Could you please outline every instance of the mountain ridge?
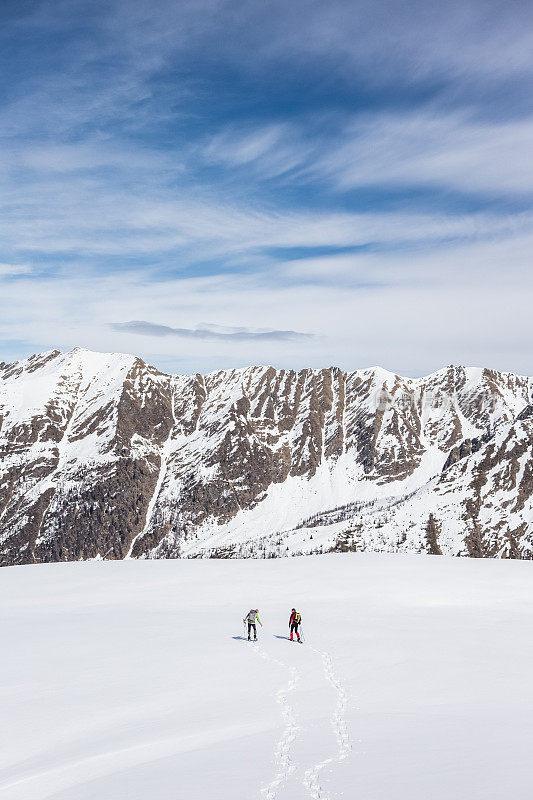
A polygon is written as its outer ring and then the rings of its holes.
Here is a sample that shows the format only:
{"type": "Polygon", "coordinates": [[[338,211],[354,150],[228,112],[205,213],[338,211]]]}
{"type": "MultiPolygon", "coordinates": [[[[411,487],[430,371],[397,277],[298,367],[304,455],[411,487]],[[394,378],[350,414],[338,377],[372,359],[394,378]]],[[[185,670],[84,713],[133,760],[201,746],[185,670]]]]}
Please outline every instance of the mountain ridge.
{"type": "Polygon", "coordinates": [[[55,349],[0,367],[0,561],[3,565],[84,558],[243,556],[264,557],[339,549],[407,551],[530,558],[533,529],[531,503],[533,421],[529,415],[533,378],[479,367],[447,366],[427,376],[406,379],[379,366],[348,372],[336,367],[283,371],[267,365],[184,375],[164,374],[134,355],[97,353],[77,347],[65,354],[55,349]],[[327,516],[330,509],[366,502],[375,504],[338,523],[301,527],[305,518],[327,516]]]}

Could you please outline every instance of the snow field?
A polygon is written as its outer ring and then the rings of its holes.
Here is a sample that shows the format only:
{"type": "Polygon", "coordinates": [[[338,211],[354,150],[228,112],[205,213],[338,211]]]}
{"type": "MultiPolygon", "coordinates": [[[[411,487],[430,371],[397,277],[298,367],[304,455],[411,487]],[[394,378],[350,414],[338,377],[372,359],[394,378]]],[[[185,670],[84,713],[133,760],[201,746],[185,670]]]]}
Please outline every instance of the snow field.
{"type": "Polygon", "coordinates": [[[350,553],[289,559],[92,562],[6,568],[0,571],[0,707],[0,800],[275,800],[356,800],[450,800],[520,800],[531,797],[530,743],[533,737],[533,599],[530,563],[350,553]],[[242,618],[250,607],[260,607],[259,644],[242,641],[242,618]],[[286,640],[290,607],[301,610],[306,641],[302,646],[286,640]]]}

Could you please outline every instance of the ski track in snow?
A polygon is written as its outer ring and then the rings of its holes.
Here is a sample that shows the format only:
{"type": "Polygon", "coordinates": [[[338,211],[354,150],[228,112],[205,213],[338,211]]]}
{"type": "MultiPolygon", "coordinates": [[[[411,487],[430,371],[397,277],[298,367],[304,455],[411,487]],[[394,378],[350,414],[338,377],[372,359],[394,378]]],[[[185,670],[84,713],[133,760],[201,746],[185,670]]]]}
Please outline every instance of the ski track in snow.
{"type": "Polygon", "coordinates": [[[279,788],[296,769],[291,757],[291,746],[301,728],[297,723],[294,708],[287,698],[294,690],[300,678],[300,673],[298,669],[283,662],[267,653],[260,645],[254,644],[253,649],[264,659],[289,671],[291,677],[287,685],[279,689],[276,694],[276,702],[280,705],[285,724],[282,735],[275,748],[274,757],[277,764],[277,773],[267,786],[261,788],[261,794],[264,800],[275,800],[279,788]]]}
{"type": "Polygon", "coordinates": [[[332,659],[328,652],[319,650],[307,644],[309,649],[321,656],[326,680],[332,685],[337,694],[337,701],[335,709],[330,721],[338,744],[338,750],[337,754],[320,761],[305,772],[303,782],[310,796],[315,800],[329,800],[329,794],[323,790],[320,781],[320,773],[327,765],[344,760],[349,754],[352,748],[352,743],[347,728],[346,720],[347,692],[343,684],[336,675],[332,659]]]}

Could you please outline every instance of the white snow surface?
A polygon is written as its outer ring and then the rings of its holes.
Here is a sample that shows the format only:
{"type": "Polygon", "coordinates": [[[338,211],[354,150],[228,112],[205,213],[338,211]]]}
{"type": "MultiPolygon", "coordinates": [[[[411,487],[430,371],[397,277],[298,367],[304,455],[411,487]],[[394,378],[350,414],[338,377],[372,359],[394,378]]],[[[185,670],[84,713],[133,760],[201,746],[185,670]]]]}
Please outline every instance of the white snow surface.
{"type": "Polygon", "coordinates": [[[348,553],[290,559],[90,562],[6,568],[0,571],[0,685],[2,717],[0,740],[0,800],[150,800],[359,800],[529,800],[533,792],[530,752],[533,732],[533,639],[527,633],[533,628],[532,566],[530,562],[348,553]],[[257,646],[242,639],[244,613],[258,605],[263,624],[257,646]],[[293,605],[302,613],[305,643],[295,645],[286,640],[289,611],[293,605]]]}

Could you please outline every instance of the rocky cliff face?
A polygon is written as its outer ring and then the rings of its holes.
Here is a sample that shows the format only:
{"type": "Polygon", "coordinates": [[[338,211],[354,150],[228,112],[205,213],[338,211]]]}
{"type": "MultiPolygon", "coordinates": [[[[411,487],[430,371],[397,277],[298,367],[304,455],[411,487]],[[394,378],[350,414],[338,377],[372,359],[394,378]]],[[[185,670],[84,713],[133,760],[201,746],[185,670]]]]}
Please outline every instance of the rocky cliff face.
{"type": "Polygon", "coordinates": [[[531,557],[533,529],[533,443],[532,379],[475,368],[449,367],[422,379],[405,379],[378,368],[346,373],[338,369],[285,371],[263,366],[191,376],[166,376],[132,356],[93,353],[78,349],[64,355],[55,350],[14,364],[0,364],[0,564],[13,564],[88,558],[234,556],[269,556],[337,549],[425,551],[477,556],[531,557]]]}

